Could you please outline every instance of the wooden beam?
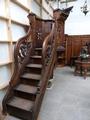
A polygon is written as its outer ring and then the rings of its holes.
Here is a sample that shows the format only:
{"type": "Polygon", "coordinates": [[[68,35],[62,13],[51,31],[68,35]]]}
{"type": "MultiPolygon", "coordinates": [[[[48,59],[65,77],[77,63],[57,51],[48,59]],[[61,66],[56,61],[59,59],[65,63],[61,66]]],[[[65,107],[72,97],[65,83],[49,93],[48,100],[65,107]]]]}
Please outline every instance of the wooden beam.
{"type": "Polygon", "coordinates": [[[48,12],[46,8],[42,6],[43,5],[38,2],[39,1],[34,0],[46,13],[52,18],[54,17],[48,12]]]}
{"type": "MultiPolygon", "coordinates": [[[[42,18],[42,7],[40,7],[40,15],[42,18]]],[[[40,4],[42,5],[42,0],[40,0],[40,4]]]]}
{"type": "Polygon", "coordinates": [[[54,9],[53,8],[49,3],[49,0],[45,0],[47,4],[49,4],[50,7],[53,11],[54,9]]]}
{"type": "Polygon", "coordinates": [[[7,65],[12,63],[12,61],[7,61],[5,62],[0,62],[0,67],[3,66],[7,65]]]}
{"type": "MultiPolygon", "coordinates": [[[[6,14],[9,19],[8,19],[8,22],[7,22],[7,34],[8,34],[8,41],[11,41],[9,42],[9,61],[13,61],[13,44],[12,44],[12,32],[11,32],[10,0],[7,0],[5,1],[6,14]]],[[[10,67],[11,67],[11,75],[13,70],[12,63],[10,67]]],[[[7,63],[10,63],[7,61],[7,63]]],[[[11,62],[10,62],[11,63],[11,62]]]]}
{"type": "Polygon", "coordinates": [[[9,19],[9,18],[4,16],[0,16],[0,20],[3,20],[8,21],[9,19]]]}
{"type": "Polygon", "coordinates": [[[26,24],[15,20],[11,19],[11,22],[18,25],[24,26],[26,26],[24,25],[29,26],[29,24],[26,24]]]}
{"type": "Polygon", "coordinates": [[[74,2],[78,0],[63,0],[61,1],[59,2],[61,3],[63,3],[74,2]]]}
{"type": "Polygon", "coordinates": [[[10,43],[12,41],[8,40],[0,40],[0,43],[10,43]]]}
{"type": "MultiPolygon", "coordinates": [[[[13,2],[18,5],[22,8],[29,13],[30,11],[31,10],[20,2],[16,0],[10,0],[13,2]]],[[[23,1],[22,0],[22,2],[23,2],[23,1]]]]}

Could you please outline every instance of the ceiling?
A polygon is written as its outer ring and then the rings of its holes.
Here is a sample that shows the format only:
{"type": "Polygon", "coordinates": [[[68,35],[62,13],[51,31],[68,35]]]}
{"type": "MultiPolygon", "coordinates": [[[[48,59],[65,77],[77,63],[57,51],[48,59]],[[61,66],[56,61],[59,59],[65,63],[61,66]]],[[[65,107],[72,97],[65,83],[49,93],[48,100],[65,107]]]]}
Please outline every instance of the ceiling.
{"type": "MultiPolygon", "coordinates": [[[[49,6],[53,8],[52,9],[58,8],[62,9],[67,8],[67,3],[74,2],[78,0],[44,0],[48,3],[47,4],[51,5],[49,6]],[[62,4],[65,6],[60,7],[60,4],[62,4]],[[66,4],[64,4],[64,3],[65,3],[66,4]]],[[[73,6],[73,5],[72,4],[72,6],[73,6]]]]}

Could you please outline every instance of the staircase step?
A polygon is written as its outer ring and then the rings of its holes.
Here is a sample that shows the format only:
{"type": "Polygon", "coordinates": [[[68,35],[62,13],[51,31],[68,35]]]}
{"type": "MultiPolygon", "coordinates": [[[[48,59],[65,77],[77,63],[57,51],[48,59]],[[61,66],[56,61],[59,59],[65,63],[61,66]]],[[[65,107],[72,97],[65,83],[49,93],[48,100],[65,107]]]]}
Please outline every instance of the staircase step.
{"type": "Polygon", "coordinates": [[[43,57],[38,55],[34,55],[32,56],[31,57],[31,58],[35,58],[40,59],[43,57]]]}
{"type": "Polygon", "coordinates": [[[26,99],[33,100],[34,101],[36,97],[37,89],[37,87],[23,84],[19,84],[15,89],[14,87],[14,92],[15,96],[21,97],[26,99]]]}
{"type": "Polygon", "coordinates": [[[25,84],[31,85],[34,86],[38,86],[38,84],[40,81],[41,75],[35,74],[25,73],[25,74],[20,77],[22,78],[20,78],[22,83],[25,84]]]}
{"type": "Polygon", "coordinates": [[[34,104],[35,103],[29,100],[24,99],[19,97],[14,97],[9,101],[8,105],[13,106],[20,109],[28,111],[31,110],[34,104]]]}
{"type": "Polygon", "coordinates": [[[42,62],[42,56],[40,55],[33,55],[32,57],[31,55],[31,60],[33,64],[41,64],[42,62]]]}
{"type": "Polygon", "coordinates": [[[36,94],[37,90],[37,87],[32,86],[28,85],[21,84],[15,88],[15,90],[24,92],[29,93],[36,94]]]}
{"type": "Polygon", "coordinates": [[[26,73],[21,76],[22,77],[27,79],[40,80],[41,76],[42,75],[28,73],[26,73]]]}
{"type": "Polygon", "coordinates": [[[8,115],[3,119],[6,120],[22,120],[20,119],[10,115],[8,115]]]}
{"type": "Polygon", "coordinates": [[[33,64],[28,64],[25,68],[25,72],[30,73],[41,74],[42,66],[41,64],[35,64],[31,63],[33,64]]]}
{"type": "Polygon", "coordinates": [[[35,55],[42,55],[42,48],[35,48],[35,55]]]}
{"type": "Polygon", "coordinates": [[[42,48],[35,48],[35,50],[42,50],[42,48]]]}
{"type": "Polygon", "coordinates": [[[37,68],[42,68],[42,65],[40,64],[29,64],[25,67],[37,68]]]}
{"type": "Polygon", "coordinates": [[[27,119],[28,120],[31,116],[32,118],[32,108],[34,104],[34,102],[32,102],[32,101],[17,97],[13,97],[7,104],[7,110],[9,114],[22,119],[27,119]]]}

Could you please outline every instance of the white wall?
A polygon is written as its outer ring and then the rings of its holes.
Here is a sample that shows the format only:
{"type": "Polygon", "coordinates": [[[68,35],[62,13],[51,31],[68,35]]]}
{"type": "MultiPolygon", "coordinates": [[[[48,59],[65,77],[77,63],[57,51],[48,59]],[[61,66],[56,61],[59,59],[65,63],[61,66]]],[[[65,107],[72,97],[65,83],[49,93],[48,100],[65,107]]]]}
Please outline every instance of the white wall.
{"type": "Polygon", "coordinates": [[[10,65],[6,65],[8,66],[1,66],[0,69],[0,89],[1,89],[7,86],[10,80],[11,74],[10,65]]]}
{"type": "Polygon", "coordinates": [[[4,0],[0,0],[0,12],[1,10],[0,15],[1,17],[1,15],[6,16],[5,5],[5,4],[4,0]]]}
{"type": "Polygon", "coordinates": [[[7,26],[6,21],[2,20],[0,20],[0,41],[4,41],[4,40],[8,41],[7,28],[7,26]]]}
{"type": "Polygon", "coordinates": [[[26,35],[24,28],[22,26],[15,24],[12,23],[11,26],[12,37],[13,41],[16,41],[22,37],[26,35]]]}
{"type": "MultiPolygon", "coordinates": [[[[65,23],[65,34],[74,35],[85,35],[90,34],[90,11],[88,12],[86,16],[85,17],[84,13],[81,12],[81,8],[83,5],[85,0],[77,0],[75,3],[71,13],[70,14],[68,18],[65,23]]],[[[86,0],[88,1],[88,6],[89,10],[90,10],[90,0],[86,0]]]]}
{"type": "Polygon", "coordinates": [[[42,8],[42,17],[43,19],[51,19],[50,15],[52,15],[53,16],[53,12],[52,9],[50,7],[49,4],[47,4],[47,2],[45,0],[42,0],[42,4],[44,8],[49,12],[49,14],[47,14],[47,12],[44,11],[42,8]],[[49,15],[49,14],[51,14],[49,15]]]}
{"type": "Polygon", "coordinates": [[[12,2],[10,2],[10,13],[11,19],[13,19],[22,23],[24,23],[28,24],[28,17],[27,19],[28,12],[26,11],[18,5],[12,2]]]}
{"type": "Polygon", "coordinates": [[[30,0],[32,1],[29,3],[29,5],[31,12],[35,13],[36,15],[40,17],[40,7],[34,0],[30,0]]]}
{"type": "Polygon", "coordinates": [[[8,85],[9,82],[12,74],[13,69],[11,69],[13,65],[13,48],[15,44],[14,44],[18,39],[22,37],[26,34],[24,29],[23,25],[29,25],[29,21],[27,17],[28,13],[29,15],[29,9],[33,12],[39,16],[40,16],[40,6],[33,0],[29,1],[31,0],[16,0],[19,1],[22,6],[19,6],[21,5],[15,3],[10,0],[0,0],[0,89],[1,89],[8,85]],[[28,10],[24,9],[26,7],[28,8],[28,10]],[[24,6],[25,6],[25,7],[21,7],[24,6]]]}

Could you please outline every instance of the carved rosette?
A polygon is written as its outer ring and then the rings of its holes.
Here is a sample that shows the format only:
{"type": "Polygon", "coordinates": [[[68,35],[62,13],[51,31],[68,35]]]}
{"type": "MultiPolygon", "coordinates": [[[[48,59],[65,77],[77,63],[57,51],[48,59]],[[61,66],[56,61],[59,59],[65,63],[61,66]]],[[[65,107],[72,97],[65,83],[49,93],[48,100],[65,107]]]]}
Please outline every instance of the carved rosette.
{"type": "Polygon", "coordinates": [[[18,62],[21,63],[22,63],[24,58],[25,58],[28,53],[28,49],[29,50],[31,46],[31,42],[24,41],[24,42],[20,44],[18,52],[18,62]]]}

